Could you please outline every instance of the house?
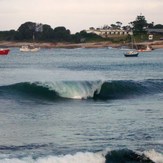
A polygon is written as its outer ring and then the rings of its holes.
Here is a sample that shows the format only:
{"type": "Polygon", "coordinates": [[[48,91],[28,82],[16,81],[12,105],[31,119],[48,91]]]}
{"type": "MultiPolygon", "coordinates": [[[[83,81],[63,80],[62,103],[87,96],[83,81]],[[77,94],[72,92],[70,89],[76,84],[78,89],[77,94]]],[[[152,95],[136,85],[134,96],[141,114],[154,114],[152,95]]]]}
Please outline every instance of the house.
{"type": "Polygon", "coordinates": [[[132,35],[133,34],[131,30],[125,30],[118,28],[110,28],[106,29],[98,28],[96,29],[92,27],[88,30],[84,30],[88,33],[94,33],[104,38],[115,37],[128,35],[132,35]]]}
{"type": "Polygon", "coordinates": [[[152,28],[154,29],[150,28],[152,29],[147,29],[147,33],[150,34],[163,34],[163,29],[158,29],[152,28]]]}
{"type": "Polygon", "coordinates": [[[153,40],[153,37],[158,38],[161,40],[163,40],[163,29],[151,28],[152,29],[147,29],[147,32],[149,36],[148,38],[149,40],[153,40]],[[150,39],[150,36],[152,36],[152,39],[150,39]]]}

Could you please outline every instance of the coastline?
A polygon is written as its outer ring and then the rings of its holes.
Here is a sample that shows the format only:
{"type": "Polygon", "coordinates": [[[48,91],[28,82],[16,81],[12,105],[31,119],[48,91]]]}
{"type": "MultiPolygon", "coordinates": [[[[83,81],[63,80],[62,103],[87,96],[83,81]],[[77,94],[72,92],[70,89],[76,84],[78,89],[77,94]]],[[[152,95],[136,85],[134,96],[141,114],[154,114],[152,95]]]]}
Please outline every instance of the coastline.
{"type": "MultiPolygon", "coordinates": [[[[105,48],[109,47],[116,48],[124,46],[126,46],[129,44],[114,43],[110,42],[106,41],[108,42],[100,42],[84,43],[63,43],[57,42],[59,43],[45,42],[37,42],[33,44],[36,46],[42,48],[65,48],[69,49],[74,48],[105,48]]],[[[11,47],[20,47],[24,45],[30,45],[34,43],[30,42],[20,42],[4,41],[0,41],[0,47],[10,48],[11,47]]],[[[140,44],[145,45],[149,45],[154,49],[156,49],[163,48],[163,41],[155,41],[151,42],[141,42],[137,44],[140,44]]]]}

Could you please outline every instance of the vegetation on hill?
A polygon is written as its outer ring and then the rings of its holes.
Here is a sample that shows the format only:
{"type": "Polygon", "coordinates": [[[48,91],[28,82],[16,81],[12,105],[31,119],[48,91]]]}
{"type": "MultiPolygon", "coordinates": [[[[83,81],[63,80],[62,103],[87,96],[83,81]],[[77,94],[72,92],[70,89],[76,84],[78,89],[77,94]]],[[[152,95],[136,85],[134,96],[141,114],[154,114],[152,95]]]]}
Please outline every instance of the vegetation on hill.
{"type": "MultiPolygon", "coordinates": [[[[110,38],[102,38],[101,36],[91,33],[86,33],[84,30],[76,33],[77,34],[71,34],[70,30],[62,26],[54,28],[54,30],[50,25],[44,24],[38,24],[34,22],[26,22],[23,24],[21,24],[19,28],[15,31],[16,30],[4,31],[0,31],[0,40],[13,41],[37,41],[42,42],[46,41],[55,42],[69,42],[78,43],[82,42],[109,41],[107,40],[114,42],[123,42],[128,40],[128,37],[110,38]]],[[[117,20],[116,24],[111,24],[111,27],[107,25],[104,26],[103,29],[114,28],[122,29],[126,30],[127,29],[131,29],[136,37],[137,40],[143,40],[147,39],[147,28],[163,29],[163,25],[159,24],[154,25],[154,23],[148,23],[144,15],[138,15],[135,20],[129,23],[129,25],[125,26],[122,27],[122,23],[118,21],[117,20]]]]}

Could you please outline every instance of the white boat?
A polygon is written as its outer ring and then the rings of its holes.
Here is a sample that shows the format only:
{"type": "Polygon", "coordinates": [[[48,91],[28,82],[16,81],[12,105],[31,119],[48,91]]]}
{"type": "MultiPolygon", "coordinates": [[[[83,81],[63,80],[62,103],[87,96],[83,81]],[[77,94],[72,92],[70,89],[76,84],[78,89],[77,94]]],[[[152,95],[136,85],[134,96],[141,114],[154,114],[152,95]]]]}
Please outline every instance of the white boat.
{"type": "Polygon", "coordinates": [[[148,44],[145,49],[138,49],[138,52],[148,52],[152,51],[152,49],[148,44]]]}
{"type": "Polygon", "coordinates": [[[21,52],[36,52],[40,50],[40,48],[38,47],[36,47],[32,45],[24,45],[26,46],[22,46],[20,49],[21,52]]]}

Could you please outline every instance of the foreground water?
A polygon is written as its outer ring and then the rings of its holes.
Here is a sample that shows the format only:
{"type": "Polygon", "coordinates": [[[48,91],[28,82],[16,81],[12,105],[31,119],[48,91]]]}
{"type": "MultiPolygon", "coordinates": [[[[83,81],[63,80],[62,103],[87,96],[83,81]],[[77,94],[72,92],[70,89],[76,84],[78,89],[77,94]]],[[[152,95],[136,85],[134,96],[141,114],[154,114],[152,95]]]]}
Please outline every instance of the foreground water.
{"type": "Polygon", "coordinates": [[[8,163],[13,162],[23,163],[30,162],[45,163],[43,162],[66,163],[80,162],[83,163],[106,163],[141,162],[150,162],[163,163],[163,128],[162,124],[163,120],[163,48],[146,53],[140,53],[139,57],[131,58],[125,58],[121,49],[41,49],[41,51],[36,53],[21,53],[18,48],[12,48],[9,55],[0,57],[0,162],[8,163]]]}

